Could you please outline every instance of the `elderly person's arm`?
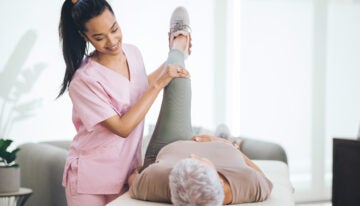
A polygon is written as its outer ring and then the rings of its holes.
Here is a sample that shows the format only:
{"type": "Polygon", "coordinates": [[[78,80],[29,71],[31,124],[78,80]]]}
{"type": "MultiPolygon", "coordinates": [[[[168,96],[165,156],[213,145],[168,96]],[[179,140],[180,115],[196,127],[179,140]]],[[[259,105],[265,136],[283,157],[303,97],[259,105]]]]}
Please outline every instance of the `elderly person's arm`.
{"type": "Polygon", "coordinates": [[[226,139],[210,135],[197,135],[199,136],[194,136],[190,139],[197,142],[222,142],[224,143],[233,145],[242,155],[246,164],[250,167],[259,172],[262,174],[264,174],[262,170],[252,161],[244,154],[239,150],[240,146],[226,139]]]}
{"type": "Polygon", "coordinates": [[[239,152],[241,152],[245,162],[248,166],[259,172],[264,175],[263,171],[252,161],[244,154],[239,150],[239,152]]]}

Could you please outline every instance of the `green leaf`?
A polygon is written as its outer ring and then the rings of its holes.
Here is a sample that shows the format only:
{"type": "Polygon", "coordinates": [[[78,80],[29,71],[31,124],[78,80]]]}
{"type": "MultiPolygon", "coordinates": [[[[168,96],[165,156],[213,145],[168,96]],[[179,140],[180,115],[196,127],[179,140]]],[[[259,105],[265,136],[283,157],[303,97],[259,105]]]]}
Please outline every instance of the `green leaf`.
{"type": "Polygon", "coordinates": [[[0,154],[2,151],[6,151],[9,146],[13,141],[8,139],[0,139],[0,154]]]}
{"type": "Polygon", "coordinates": [[[13,141],[12,140],[4,139],[0,139],[0,154],[1,162],[3,162],[5,163],[5,167],[13,167],[13,165],[16,165],[15,161],[17,153],[21,149],[17,148],[9,152],[7,149],[13,141]]]}
{"type": "Polygon", "coordinates": [[[15,160],[16,158],[16,154],[20,149],[18,148],[10,152],[8,152],[8,155],[6,160],[8,164],[12,164],[15,160]]]}

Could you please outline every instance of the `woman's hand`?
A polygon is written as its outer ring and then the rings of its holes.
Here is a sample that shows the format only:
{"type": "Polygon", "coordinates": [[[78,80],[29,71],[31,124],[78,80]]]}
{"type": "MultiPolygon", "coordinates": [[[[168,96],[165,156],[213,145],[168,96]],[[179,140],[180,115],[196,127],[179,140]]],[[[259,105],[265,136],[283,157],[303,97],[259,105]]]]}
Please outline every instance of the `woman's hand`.
{"type": "Polygon", "coordinates": [[[155,82],[155,85],[160,88],[164,88],[165,87],[169,84],[172,79],[177,78],[189,78],[190,76],[189,72],[185,69],[177,65],[168,65],[166,69],[155,82]]]}
{"type": "Polygon", "coordinates": [[[197,142],[221,142],[232,145],[237,149],[239,149],[239,145],[235,144],[228,140],[218,137],[210,135],[197,135],[199,136],[194,136],[190,139],[197,142]]]}
{"type": "Polygon", "coordinates": [[[217,137],[210,135],[196,135],[198,136],[194,136],[191,138],[193,141],[200,142],[209,142],[220,141],[217,138],[217,137]]]}

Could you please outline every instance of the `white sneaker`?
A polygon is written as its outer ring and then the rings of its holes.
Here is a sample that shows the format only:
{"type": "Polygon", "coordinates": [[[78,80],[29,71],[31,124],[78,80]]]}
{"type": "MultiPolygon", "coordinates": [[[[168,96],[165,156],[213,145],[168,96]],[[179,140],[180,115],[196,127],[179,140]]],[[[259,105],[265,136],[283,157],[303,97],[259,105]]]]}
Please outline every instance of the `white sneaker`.
{"type": "Polygon", "coordinates": [[[178,36],[181,35],[187,36],[187,46],[185,50],[185,55],[189,55],[189,39],[190,39],[189,35],[191,32],[189,15],[187,11],[184,7],[177,7],[173,12],[171,16],[170,23],[169,39],[170,43],[170,48],[172,48],[174,39],[178,36]]]}

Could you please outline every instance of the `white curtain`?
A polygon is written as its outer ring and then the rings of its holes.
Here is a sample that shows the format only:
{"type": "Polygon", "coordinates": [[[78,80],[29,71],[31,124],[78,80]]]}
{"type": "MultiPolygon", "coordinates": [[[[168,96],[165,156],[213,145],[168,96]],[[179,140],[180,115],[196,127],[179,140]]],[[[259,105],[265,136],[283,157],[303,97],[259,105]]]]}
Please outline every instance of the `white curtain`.
{"type": "Polygon", "coordinates": [[[358,3],[351,1],[301,0],[294,1],[288,0],[270,0],[266,1],[256,0],[228,1],[227,14],[228,18],[227,37],[228,52],[226,85],[228,109],[226,115],[226,119],[232,130],[239,135],[262,139],[279,143],[284,147],[288,155],[291,180],[295,188],[295,197],[298,202],[326,200],[331,199],[332,137],[355,138],[360,123],[360,80],[360,66],[359,57],[360,41],[358,37],[360,32],[360,7],[358,3]]]}

